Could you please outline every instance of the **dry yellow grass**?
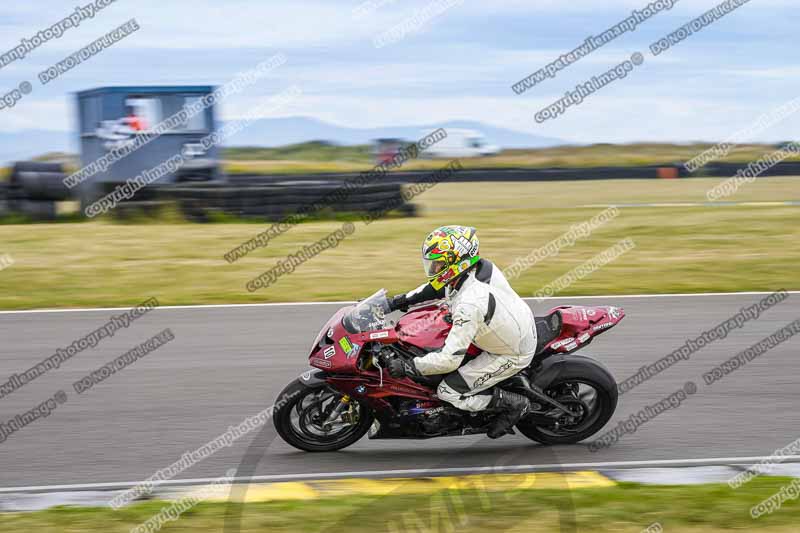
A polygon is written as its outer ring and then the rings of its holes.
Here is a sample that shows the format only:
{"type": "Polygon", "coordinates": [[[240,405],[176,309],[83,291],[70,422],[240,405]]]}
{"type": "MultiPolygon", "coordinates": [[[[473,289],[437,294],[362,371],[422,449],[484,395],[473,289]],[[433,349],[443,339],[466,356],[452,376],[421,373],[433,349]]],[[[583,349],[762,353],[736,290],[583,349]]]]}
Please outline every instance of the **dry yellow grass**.
{"type": "MultiPolygon", "coordinates": [[[[536,149],[508,149],[495,156],[460,159],[465,168],[518,168],[563,167],[627,166],[679,163],[687,161],[712,146],[708,144],[687,144],[683,145],[639,143],[624,145],[598,144],[586,146],[564,146],[536,149]]],[[[342,155],[339,159],[334,155],[328,160],[298,159],[229,160],[224,162],[225,169],[232,173],[290,173],[313,172],[358,172],[367,170],[374,164],[368,157],[354,158],[350,150],[342,149],[342,155]]],[[[777,149],[774,145],[748,144],[735,146],[727,156],[719,160],[727,162],[751,162],[777,149]]],[[[428,170],[438,168],[443,162],[434,160],[418,159],[403,164],[403,170],[428,170]]],[[[800,155],[786,159],[792,161],[800,160],[800,155]]]]}
{"type": "MultiPolygon", "coordinates": [[[[423,282],[417,247],[428,230],[443,224],[470,224],[479,227],[483,254],[503,268],[603,209],[566,207],[587,203],[701,200],[703,191],[718,180],[701,179],[678,181],[633,180],[578,183],[499,183],[441,184],[415,199],[423,207],[421,217],[384,219],[368,225],[355,221],[356,232],[338,246],[308,261],[270,287],[251,293],[244,284],[290,254],[342,226],[340,221],[320,221],[302,224],[231,265],[222,258],[224,253],[267,228],[267,224],[201,224],[177,223],[117,224],[104,221],[66,224],[0,225],[0,254],[9,253],[16,263],[0,272],[0,308],[19,308],[128,305],[156,295],[163,304],[178,304],[349,299],[361,297],[382,286],[394,291],[406,290],[423,282]]],[[[800,206],[735,206],[715,207],[623,208],[619,217],[513,280],[514,287],[526,296],[624,238],[632,238],[637,247],[569,288],[561,294],[732,291],[736,290],[800,289],[800,206]]],[[[774,178],[746,186],[734,199],[763,201],[800,198],[800,181],[794,178],[774,178]]]]}

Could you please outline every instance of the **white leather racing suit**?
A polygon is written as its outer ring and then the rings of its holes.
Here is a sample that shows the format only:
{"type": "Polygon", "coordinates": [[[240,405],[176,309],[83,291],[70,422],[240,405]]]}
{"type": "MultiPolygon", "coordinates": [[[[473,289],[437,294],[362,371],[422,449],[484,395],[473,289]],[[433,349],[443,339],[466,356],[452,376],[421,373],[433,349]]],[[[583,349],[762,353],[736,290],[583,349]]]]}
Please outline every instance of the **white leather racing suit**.
{"type": "MultiPolygon", "coordinates": [[[[483,259],[459,281],[456,289],[447,286],[444,294],[452,315],[452,328],[443,347],[438,351],[414,359],[415,368],[423,375],[448,374],[437,388],[437,396],[462,410],[479,411],[486,409],[492,397],[490,393],[481,393],[490,389],[498,383],[514,375],[528,366],[535,354],[537,342],[533,314],[530,308],[513,290],[500,270],[487,260],[483,259]],[[459,368],[471,343],[482,349],[482,353],[459,368]]],[[[422,287],[408,294],[409,301],[420,300],[422,287]]]]}

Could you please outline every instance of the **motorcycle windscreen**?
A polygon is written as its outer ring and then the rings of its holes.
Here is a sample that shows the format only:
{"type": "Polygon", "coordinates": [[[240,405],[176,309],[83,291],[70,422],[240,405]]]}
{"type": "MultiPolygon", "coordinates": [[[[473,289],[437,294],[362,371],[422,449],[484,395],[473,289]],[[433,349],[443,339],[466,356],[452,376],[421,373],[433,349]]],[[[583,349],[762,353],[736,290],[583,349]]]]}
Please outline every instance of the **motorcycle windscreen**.
{"type": "Polygon", "coordinates": [[[360,333],[380,329],[384,329],[386,323],[386,319],[385,315],[390,312],[388,299],[386,296],[387,290],[381,289],[370,297],[356,304],[342,319],[342,323],[346,330],[351,333],[360,333]]]}

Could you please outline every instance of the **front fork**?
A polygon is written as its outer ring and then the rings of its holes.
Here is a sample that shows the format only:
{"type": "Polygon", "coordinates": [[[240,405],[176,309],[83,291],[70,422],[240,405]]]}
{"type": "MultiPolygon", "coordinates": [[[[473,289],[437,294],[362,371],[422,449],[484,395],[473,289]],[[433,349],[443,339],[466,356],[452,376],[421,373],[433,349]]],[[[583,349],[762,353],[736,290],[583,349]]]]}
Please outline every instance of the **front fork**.
{"type": "Polygon", "coordinates": [[[332,424],[340,415],[346,423],[352,423],[352,420],[344,420],[343,411],[350,408],[351,398],[347,395],[343,395],[330,413],[327,414],[325,419],[322,424],[322,429],[329,432],[332,428],[332,424]]]}

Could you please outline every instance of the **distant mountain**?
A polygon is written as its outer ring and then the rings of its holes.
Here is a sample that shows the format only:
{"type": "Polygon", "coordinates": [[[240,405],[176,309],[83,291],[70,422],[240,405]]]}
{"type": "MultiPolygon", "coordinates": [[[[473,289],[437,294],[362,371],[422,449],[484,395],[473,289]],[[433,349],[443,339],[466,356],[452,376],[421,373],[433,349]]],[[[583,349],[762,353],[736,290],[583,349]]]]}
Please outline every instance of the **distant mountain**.
{"type": "Polygon", "coordinates": [[[352,128],[333,125],[308,117],[290,117],[274,119],[262,119],[254,122],[227,142],[227,146],[264,146],[271,147],[304,142],[312,140],[325,140],[344,145],[367,144],[377,138],[400,138],[414,141],[425,132],[440,128],[456,128],[476,130],[485,136],[489,144],[494,144],[504,148],[537,148],[568,144],[560,139],[537,136],[496,127],[473,121],[451,121],[440,123],[409,126],[369,128],[352,128]]]}
{"type": "MultiPolygon", "coordinates": [[[[274,147],[316,140],[324,140],[343,145],[369,144],[375,138],[399,138],[416,141],[423,133],[439,128],[456,128],[476,130],[484,135],[489,143],[505,148],[538,148],[566,144],[563,140],[532,135],[487,125],[473,121],[452,121],[427,125],[371,128],[352,128],[334,125],[309,117],[288,117],[290,118],[261,119],[254,122],[226,142],[225,146],[274,147]]],[[[26,160],[50,152],[60,152],[79,153],[77,135],[73,132],[62,132],[43,130],[25,130],[12,133],[0,133],[0,165],[17,160],[26,160]]]]}

